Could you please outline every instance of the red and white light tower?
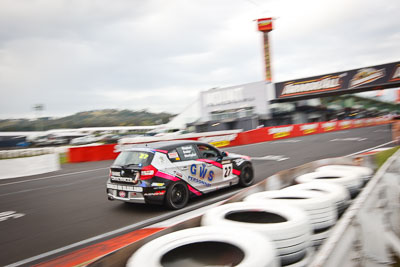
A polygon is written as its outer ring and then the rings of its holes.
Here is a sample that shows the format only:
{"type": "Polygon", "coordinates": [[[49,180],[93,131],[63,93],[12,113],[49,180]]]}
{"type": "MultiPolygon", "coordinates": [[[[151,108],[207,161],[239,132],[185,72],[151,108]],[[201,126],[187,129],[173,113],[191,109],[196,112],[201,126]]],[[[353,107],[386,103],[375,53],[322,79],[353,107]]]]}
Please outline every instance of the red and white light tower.
{"type": "Polygon", "coordinates": [[[270,59],[270,49],[268,33],[272,31],[273,27],[272,23],[273,19],[274,18],[263,18],[261,19],[257,19],[258,29],[260,31],[263,33],[264,49],[265,70],[266,80],[268,82],[272,82],[271,64],[270,59]]]}

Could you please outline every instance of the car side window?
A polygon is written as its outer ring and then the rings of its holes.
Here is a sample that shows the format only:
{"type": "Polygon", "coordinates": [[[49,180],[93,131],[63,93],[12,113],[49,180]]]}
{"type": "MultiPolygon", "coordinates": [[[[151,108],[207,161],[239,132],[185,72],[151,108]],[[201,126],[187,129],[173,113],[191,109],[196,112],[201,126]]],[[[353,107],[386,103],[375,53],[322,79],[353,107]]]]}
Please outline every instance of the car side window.
{"type": "Polygon", "coordinates": [[[201,158],[215,158],[219,156],[221,154],[216,149],[210,146],[205,145],[201,144],[202,145],[197,145],[197,147],[199,150],[201,154],[200,155],[201,158]]]}
{"type": "Polygon", "coordinates": [[[178,147],[177,146],[177,151],[179,155],[181,161],[182,160],[195,160],[199,158],[199,157],[196,151],[194,146],[192,145],[186,145],[178,147]]]}
{"type": "Polygon", "coordinates": [[[181,161],[181,159],[176,149],[172,149],[174,150],[170,150],[168,153],[168,157],[171,162],[177,162],[181,161]]]}

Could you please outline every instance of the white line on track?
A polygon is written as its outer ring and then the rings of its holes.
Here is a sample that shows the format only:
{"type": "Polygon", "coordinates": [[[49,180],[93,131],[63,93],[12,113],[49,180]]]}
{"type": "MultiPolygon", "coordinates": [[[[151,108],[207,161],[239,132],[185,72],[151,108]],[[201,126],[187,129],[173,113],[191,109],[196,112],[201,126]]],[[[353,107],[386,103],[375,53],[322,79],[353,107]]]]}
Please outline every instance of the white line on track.
{"type": "MultiPolygon", "coordinates": [[[[221,149],[230,152],[234,153],[238,153],[240,154],[239,150],[242,148],[250,147],[255,146],[260,146],[260,144],[267,145],[265,144],[270,144],[270,145],[278,143],[279,145],[279,141],[264,141],[266,142],[262,142],[249,144],[237,146],[229,147],[223,148],[225,147],[219,148],[221,149]]],[[[295,143],[303,141],[303,140],[297,138],[295,142],[285,142],[287,143],[291,143],[295,144],[295,143]]],[[[283,143],[282,141],[281,143],[283,143]]]]}
{"type": "Polygon", "coordinates": [[[373,131],[374,132],[391,132],[391,130],[387,129],[380,129],[373,131]]]}
{"type": "Polygon", "coordinates": [[[332,142],[337,141],[364,141],[368,139],[369,138],[353,137],[351,138],[338,138],[330,140],[331,142],[334,141],[332,142]]]}
{"type": "Polygon", "coordinates": [[[341,130],[338,131],[328,132],[325,134],[342,134],[350,132],[346,130],[339,131],[341,130]]]}
{"type": "Polygon", "coordinates": [[[37,261],[56,254],[64,252],[71,249],[77,248],[81,246],[86,245],[92,242],[99,241],[103,239],[111,237],[114,235],[120,234],[130,230],[136,229],[140,229],[148,226],[156,225],[161,222],[172,218],[184,213],[201,208],[205,206],[212,206],[215,202],[219,202],[239,192],[242,189],[238,189],[218,197],[208,200],[204,205],[204,202],[190,206],[186,207],[186,208],[168,213],[167,214],[155,217],[136,223],[102,234],[94,237],[71,244],[54,250],[31,257],[5,266],[6,267],[15,267],[27,264],[32,262],[37,261]]]}
{"type": "Polygon", "coordinates": [[[386,143],[370,148],[357,152],[347,155],[344,157],[349,157],[359,154],[373,150],[377,148],[379,148],[386,145],[394,143],[394,141],[391,141],[386,143]]]}
{"type": "Polygon", "coordinates": [[[22,213],[18,213],[15,211],[7,211],[3,212],[0,212],[0,222],[5,221],[9,219],[14,219],[19,218],[24,216],[26,215],[22,213]]]}
{"type": "Polygon", "coordinates": [[[289,139],[287,140],[273,141],[273,143],[295,143],[300,142],[303,140],[297,139],[289,139]]]}
{"type": "Polygon", "coordinates": [[[101,168],[89,170],[82,171],[69,173],[62,174],[50,176],[38,178],[27,180],[12,182],[8,183],[0,184],[0,187],[3,186],[17,184],[31,182],[41,180],[43,180],[55,178],[72,175],[84,173],[95,171],[104,170],[109,168],[107,167],[103,168],[101,168]]]}
{"type": "Polygon", "coordinates": [[[95,177],[86,178],[83,180],[77,180],[72,182],[60,184],[46,186],[35,188],[31,188],[23,190],[18,191],[14,191],[2,194],[0,194],[0,197],[3,197],[13,195],[30,192],[42,190],[46,189],[51,189],[64,187],[74,185],[81,183],[84,183],[93,180],[97,180],[100,178],[97,176],[95,177]]]}
{"type": "Polygon", "coordinates": [[[289,159],[290,159],[290,158],[283,155],[265,155],[267,156],[259,157],[251,157],[252,160],[259,160],[263,161],[261,160],[272,161],[283,161],[289,159]]]}

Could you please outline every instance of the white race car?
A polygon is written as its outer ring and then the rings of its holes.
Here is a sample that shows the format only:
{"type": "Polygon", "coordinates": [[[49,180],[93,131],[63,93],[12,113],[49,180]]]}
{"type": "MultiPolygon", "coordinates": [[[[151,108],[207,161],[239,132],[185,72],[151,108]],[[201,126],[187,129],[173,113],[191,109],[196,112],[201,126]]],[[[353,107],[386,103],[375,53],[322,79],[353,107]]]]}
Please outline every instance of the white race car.
{"type": "Polygon", "coordinates": [[[111,167],[109,178],[107,182],[107,194],[109,199],[135,203],[163,204],[172,209],[179,209],[184,207],[191,196],[199,196],[209,192],[238,184],[242,186],[250,186],[254,180],[254,173],[250,157],[221,151],[210,144],[194,141],[179,140],[175,141],[158,142],[128,147],[123,148],[111,167]]]}

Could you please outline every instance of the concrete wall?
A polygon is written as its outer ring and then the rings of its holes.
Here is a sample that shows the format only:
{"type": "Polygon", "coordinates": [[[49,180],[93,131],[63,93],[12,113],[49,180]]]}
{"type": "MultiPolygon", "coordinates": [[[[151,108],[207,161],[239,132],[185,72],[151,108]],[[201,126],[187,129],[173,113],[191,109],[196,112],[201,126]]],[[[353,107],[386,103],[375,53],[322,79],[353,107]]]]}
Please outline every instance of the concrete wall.
{"type": "Polygon", "coordinates": [[[0,179],[14,178],[34,175],[46,173],[56,171],[60,169],[59,154],[55,153],[53,154],[49,154],[37,156],[10,159],[0,160],[0,179]]]}

